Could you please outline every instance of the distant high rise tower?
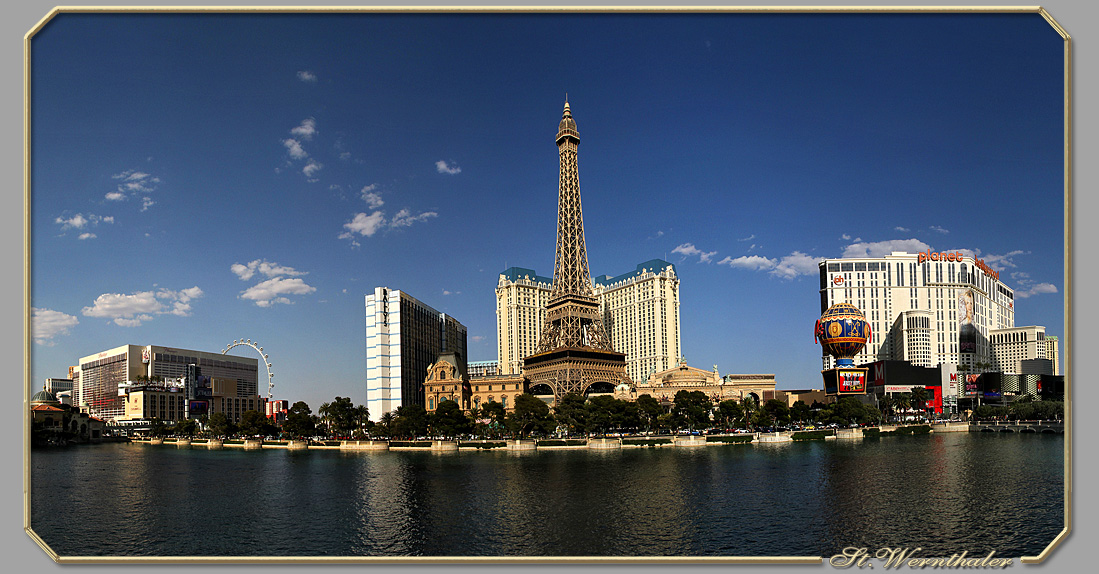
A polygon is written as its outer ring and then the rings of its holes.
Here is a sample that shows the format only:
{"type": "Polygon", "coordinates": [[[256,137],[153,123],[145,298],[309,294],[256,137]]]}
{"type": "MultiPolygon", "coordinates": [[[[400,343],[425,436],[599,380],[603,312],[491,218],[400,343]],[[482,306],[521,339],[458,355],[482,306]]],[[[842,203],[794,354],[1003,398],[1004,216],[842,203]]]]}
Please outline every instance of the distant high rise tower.
{"type": "Polygon", "coordinates": [[[467,328],[452,317],[440,312],[401,291],[378,286],[373,293],[365,296],[366,327],[367,402],[371,420],[378,421],[382,415],[404,405],[424,404],[423,382],[427,374],[427,367],[444,352],[455,352],[464,363],[466,355],[467,328]]]}
{"type": "Polygon", "coordinates": [[[565,393],[611,392],[617,384],[630,382],[625,370],[625,354],[614,351],[604,329],[598,301],[595,297],[589,272],[585,244],[577,162],[579,135],[569,107],[566,101],[556,140],[560,156],[559,200],[556,253],[552,294],[546,306],[546,317],[536,353],[524,359],[525,374],[530,381],[530,388],[537,393],[539,385],[546,385],[553,395],[555,404],[565,393]]]}

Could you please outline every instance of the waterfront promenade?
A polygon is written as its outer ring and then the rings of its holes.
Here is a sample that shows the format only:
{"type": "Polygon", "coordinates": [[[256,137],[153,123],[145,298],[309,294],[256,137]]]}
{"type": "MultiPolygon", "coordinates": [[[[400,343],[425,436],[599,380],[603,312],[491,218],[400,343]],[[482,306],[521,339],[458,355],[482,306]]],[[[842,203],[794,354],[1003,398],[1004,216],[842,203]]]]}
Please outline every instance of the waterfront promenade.
{"type": "Polygon", "coordinates": [[[262,441],[257,439],[241,439],[133,438],[131,442],[155,445],[185,447],[257,449],[315,450],[332,450],[378,452],[393,450],[416,450],[446,452],[488,450],[530,451],[538,449],[568,450],[585,449],[602,450],[626,448],[663,448],[708,447],[736,444],[770,444],[795,441],[867,438],[897,434],[977,432],[1064,434],[1064,424],[1060,421],[1023,421],[980,423],[950,421],[911,425],[887,425],[849,429],[842,429],[697,435],[670,435],[556,439],[490,440],[297,440],[262,441]]]}

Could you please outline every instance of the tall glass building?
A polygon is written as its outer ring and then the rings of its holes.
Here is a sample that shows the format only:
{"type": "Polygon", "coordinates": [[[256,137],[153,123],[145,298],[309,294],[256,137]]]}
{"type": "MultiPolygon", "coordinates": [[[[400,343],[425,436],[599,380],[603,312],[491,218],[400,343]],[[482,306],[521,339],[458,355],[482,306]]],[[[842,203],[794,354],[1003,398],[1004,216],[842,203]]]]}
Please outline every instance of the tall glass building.
{"type": "Polygon", "coordinates": [[[378,421],[382,415],[403,405],[424,404],[423,384],[427,374],[427,368],[444,352],[456,352],[463,363],[461,367],[464,373],[467,354],[467,328],[452,317],[439,312],[404,292],[386,287],[377,287],[374,292],[365,296],[366,336],[366,376],[367,404],[371,420],[378,421]]]}

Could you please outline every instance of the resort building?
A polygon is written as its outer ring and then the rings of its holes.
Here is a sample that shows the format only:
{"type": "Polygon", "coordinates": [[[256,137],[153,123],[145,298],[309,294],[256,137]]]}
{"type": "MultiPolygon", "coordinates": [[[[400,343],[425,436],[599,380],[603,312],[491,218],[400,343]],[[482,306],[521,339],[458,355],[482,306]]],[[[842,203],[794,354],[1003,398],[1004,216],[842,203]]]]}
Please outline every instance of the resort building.
{"type": "Polygon", "coordinates": [[[734,400],[741,401],[748,397],[761,404],[775,398],[782,400],[781,391],[775,391],[776,382],[774,374],[735,374],[720,376],[716,367],[712,371],[708,371],[689,366],[681,360],[675,367],[650,375],[646,381],[639,383],[630,391],[632,399],[647,394],[661,402],[672,402],[679,391],[700,391],[707,395],[715,404],[725,400],[734,400]]]}
{"type": "Polygon", "coordinates": [[[429,413],[436,411],[442,401],[450,400],[458,403],[462,410],[468,414],[491,402],[500,403],[507,412],[513,411],[516,398],[527,390],[526,382],[521,375],[491,375],[473,376],[463,370],[461,358],[455,353],[443,353],[437,361],[429,366],[424,382],[426,409],[429,413]]]}
{"type": "Polygon", "coordinates": [[[238,396],[252,397],[257,395],[258,359],[153,345],[125,345],[80,358],[79,373],[74,375],[74,401],[78,406],[87,407],[91,415],[107,420],[119,419],[126,415],[127,388],[132,388],[133,381],[148,381],[153,378],[168,381],[200,372],[204,376],[232,381],[238,396]]]}
{"type": "MultiPolygon", "coordinates": [[[[1040,326],[1026,326],[992,330],[989,337],[992,350],[991,370],[997,372],[1019,374],[1023,373],[1022,362],[1026,360],[1039,359],[1046,359],[1045,328],[1040,326]]],[[[1042,374],[1056,374],[1051,372],[1042,374]]]]}
{"type": "Polygon", "coordinates": [[[1047,334],[1045,337],[1046,351],[1046,358],[1052,362],[1053,375],[1061,375],[1060,362],[1060,352],[1059,337],[1047,334]]]}
{"type": "MultiPolygon", "coordinates": [[[[377,287],[374,292],[365,296],[366,326],[366,380],[367,402],[371,420],[378,421],[382,415],[406,404],[424,404],[425,398],[423,383],[426,370],[442,353],[451,352],[463,359],[466,355],[467,328],[454,318],[439,312],[404,292],[386,287],[377,287]]],[[[464,363],[460,366],[464,373],[466,367],[464,363]]]]}
{"type": "MultiPolygon", "coordinates": [[[[884,360],[907,360],[916,365],[928,367],[945,363],[962,365],[971,372],[993,360],[990,338],[993,331],[1014,327],[1014,291],[1000,281],[999,274],[981,260],[959,252],[893,253],[883,257],[827,259],[819,263],[821,313],[835,303],[846,302],[858,307],[865,315],[872,330],[872,338],[854,361],[861,364],[884,360]]],[[[823,369],[834,368],[834,360],[829,354],[822,357],[823,369]]]]}
{"type": "MultiPolygon", "coordinates": [[[[637,265],[635,270],[619,276],[596,276],[592,280],[604,326],[615,350],[626,354],[626,373],[634,382],[643,381],[652,373],[666,370],[676,365],[681,352],[679,313],[679,281],[674,264],[655,259],[637,265]]],[[[538,274],[532,269],[512,267],[500,274],[496,291],[499,370],[501,374],[518,374],[522,372],[523,359],[535,353],[544,324],[547,304],[552,291],[552,279],[538,274]]]]}

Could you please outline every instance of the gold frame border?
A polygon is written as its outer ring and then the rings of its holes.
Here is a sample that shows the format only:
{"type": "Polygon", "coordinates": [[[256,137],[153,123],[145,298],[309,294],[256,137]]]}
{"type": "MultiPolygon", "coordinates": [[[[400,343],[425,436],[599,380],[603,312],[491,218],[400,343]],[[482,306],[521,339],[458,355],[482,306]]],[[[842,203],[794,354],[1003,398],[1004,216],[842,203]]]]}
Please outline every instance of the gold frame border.
{"type": "Polygon", "coordinates": [[[31,257],[31,138],[30,117],[31,95],[31,38],[60,13],[455,13],[858,13],[1038,13],[1062,37],[1064,44],[1064,270],[1064,333],[1066,344],[1062,352],[1071,361],[1064,361],[1062,371],[1065,378],[1065,418],[1064,527],[1039,555],[1018,557],[1022,564],[1037,564],[1046,560],[1071,532],[1072,473],[1071,456],[1072,450],[1071,365],[1074,355],[1069,349],[1073,346],[1071,305],[1072,295],[1071,253],[1072,223],[1072,126],[1071,35],[1041,6],[729,6],[637,7],[605,6],[539,6],[519,7],[489,6],[460,7],[406,6],[320,6],[311,7],[261,6],[175,6],[153,7],[116,6],[57,6],[52,9],[24,35],[23,112],[24,261],[23,302],[24,311],[23,468],[23,530],[55,562],[64,564],[147,563],[257,564],[374,563],[422,564],[519,563],[625,564],[630,563],[823,564],[823,557],[788,556],[780,557],[381,557],[369,556],[335,557],[60,557],[30,526],[30,448],[31,428],[30,407],[32,330],[30,261],[31,257]]]}

